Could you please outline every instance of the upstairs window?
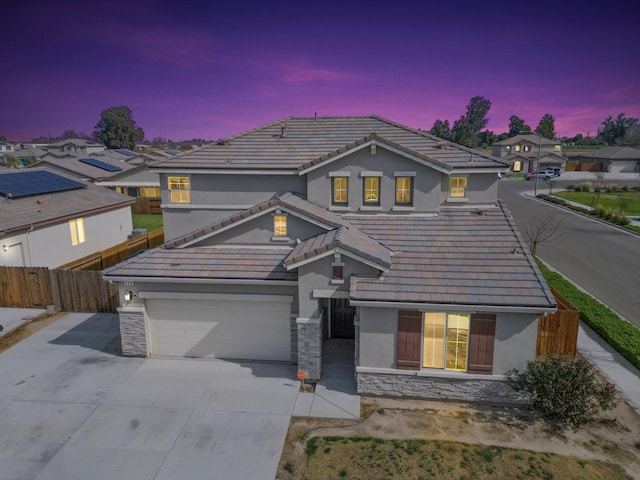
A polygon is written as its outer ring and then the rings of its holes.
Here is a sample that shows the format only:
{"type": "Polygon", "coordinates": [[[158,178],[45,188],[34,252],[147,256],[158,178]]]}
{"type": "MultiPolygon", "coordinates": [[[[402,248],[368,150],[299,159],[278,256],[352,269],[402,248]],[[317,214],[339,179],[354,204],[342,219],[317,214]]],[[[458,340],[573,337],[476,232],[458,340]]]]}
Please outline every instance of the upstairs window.
{"type": "Polygon", "coordinates": [[[519,152],[521,148],[521,146],[519,145],[515,145],[514,147],[514,151],[519,152]]]}
{"type": "Polygon", "coordinates": [[[380,177],[366,177],[363,179],[364,185],[364,205],[380,205],[380,177]]]}
{"type": "Polygon", "coordinates": [[[274,237],[287,237],[287,217],[284,215],[276,215],[272,218],[274,218],[274,237]]]}
{"type": "Polygon", "coordinates": [[[70,220],[69,222],[72,246],[75,246],[79,244],[84,243],[86,239],[85,234],[84,223],[83,218],[79,218],[70,220]]]}
{"type": "Polygon", "coordinates": [[[413,179],[412,177],[396,177],[396,184],[395,201],[396,205],[404,205],[408,206],[412,205],[413,201],[412,195],[413,179]]]}
{"type": "Polygon", "coordinates": [[[450,177],[450,183],[449,196],[452,198],[462,198],[466,197],[467,179],[466,177],[450,177]]]}
{"type": "Polygon", "coordinates": [[[332,205],[339,205],[346,206],[348,203],[348,177],[332,177],[332,205]]]}
{"type": "Polygon", "coordinates": [[[190,177],[168,177],[168,186],[170,194],[170,203],[191,203],[190,186],[190,177]]]}
{"type": "Polygon", "coordinates": [[[554,151],[556,152],[560,152],[561,150],[561,145],[554,145],[554,151]]]}
{"type": "Polygon", "coordinates": [[[523,151],[526,152],[530,152],[531,150],[531,145],[524,145],[523,147],[523,151]]]}

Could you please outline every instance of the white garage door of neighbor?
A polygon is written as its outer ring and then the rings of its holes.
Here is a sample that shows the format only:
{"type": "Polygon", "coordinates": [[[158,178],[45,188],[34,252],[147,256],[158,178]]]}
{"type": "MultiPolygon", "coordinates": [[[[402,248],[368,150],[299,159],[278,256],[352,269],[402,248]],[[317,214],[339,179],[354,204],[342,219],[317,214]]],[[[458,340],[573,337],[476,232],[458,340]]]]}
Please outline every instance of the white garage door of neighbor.
{"type": "Polygon", "coordinates": [[[148,299],[147,304],[149,318],[151,343],[151,354],[155,355],[286,361],[290,361],[290,302],[268,302],[205,300],[174,300],[148,299]]]}

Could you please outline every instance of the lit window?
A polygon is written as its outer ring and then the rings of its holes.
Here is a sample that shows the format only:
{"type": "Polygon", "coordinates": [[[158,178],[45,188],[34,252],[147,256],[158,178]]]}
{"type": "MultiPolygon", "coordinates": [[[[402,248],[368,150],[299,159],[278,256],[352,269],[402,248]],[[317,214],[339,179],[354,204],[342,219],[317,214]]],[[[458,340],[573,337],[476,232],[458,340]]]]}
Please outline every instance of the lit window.
{"type": "Polygon", "coordinates": [[[561,150],[561,146],[559,145],[554,145],[554,151],[556,152],[560,152],[561,150]]]}
{"type": "Polygon", "coordinates": [[[447,370],[466,371],[467,367],[470,320],[470,314],[444,313],[424,313],[423,346],[423,367],[432,368],[443,368],[447,370]]]}
{"type": "Polygon", "coordinates": [[[274,236],[279,237],[287,237],[287,217],[284,215],[274,215],[274,236]]]}
{"type": "Polygon", "coordinates": [[[530,152],[531,150],[531,145],[524,145],[523,148],[524,152],[530,152]]]}
{"type": "Polygon", "coordinates": [[[348,177],[332,177],[332,205],[347,205],[348,201],[348,177]]]}
{"type": "Polygon", "coordinates": [[[466,196],[467,178],[465,177],[450,177],[450,187],[449,196],[455,198],[463,198],[466,196]]]}
{"type": "Polygon", "coordinates": [[[78,219],[73,219],[69,221],[70,230],[71,236],[71,241],[73,246],[80,244],[85,242],[85,236],[84,223],[83,218],[76,218],[78,219]]]}
{"type": "Polygon", "coordinates": [[[160,198],[160,191],[159,187],[140,187],[139,192],[139,196],[145,198],[160,198]]]}
{"type": "Polygon", "coordinates": [[[396,177],[396,198],[395,203],[398,205],[412,205],[412,177],[396,177]]]}
{"type": "Polygon", "coordinates": [[[168,177],[168,184],[170,195],[170,199],[171,203],[191,203],[190,188],[190,181],[189,177],[168,177]]]}
{"type": "Polygon", "coordinates": [[[519,152],[521,148],[520,145],[515,145],[514,147],[514,151],[519,152]]]}
{"type": "Polygon", "coordinates": [[[380,177],[364,177],[364,203],[371,205],[380,205],[380,193],[379,189],[380,185],[380,177]]]}

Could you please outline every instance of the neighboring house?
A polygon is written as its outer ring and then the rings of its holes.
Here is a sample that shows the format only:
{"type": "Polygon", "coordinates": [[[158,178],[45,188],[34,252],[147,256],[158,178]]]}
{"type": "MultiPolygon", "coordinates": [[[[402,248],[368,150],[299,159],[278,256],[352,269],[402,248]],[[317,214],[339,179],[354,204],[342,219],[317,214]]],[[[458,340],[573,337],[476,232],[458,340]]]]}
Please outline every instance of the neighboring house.
{"type": "Polygon", "coordinates": [[[599,149],[577,154],[570,159],[581,164],[587,164],[600,163],[600,171],[621,173],[636,172],[640,171],[640,149],[636,148],[619,146],[608,146],[599,149]]]}
{"type": "Polygon", "coordinates": [[[121,172],[130,170],[135,168],[135,165],[131,165],[121,160],[112,159],[112,157],[95,155],[91,157],[65,157],[45,156],[37,163],[31,167],[45,167],[57,171],[66,175],[71,175],[78,178],[94,182],[107,179],[121,172]]]}
{"type": "Polygon", "coordinates": [[[0,155],[5,155],[7,154],[12,155],[15,151],[15,146],[6,142],[0,141],[0,155]]]}
{"type": "Polygon", "coordinates": [[[507,373],[535,359],[538,317],[556,310],[555,301],[505,206],[497,201],[497,175],[506,165],[497,159],[376,116],[362,117],[288,118],[218,142],[190,154],[165,161],[151,168],[160,174],[166,244],[104,271],[105,279],[118,283],[121,301],[120,326],[124,354],[205,357],[293,362],[312,381],[321,378],[323,341],[334,337],[353,338],[355,375],[360,393],[505,402],[518,401],[505,381],[507,373]]]}
{"type": "Polygon", "coordinates": [[[54,268],[125,241],[132,230],[131,206],[133,199],[104,188],[82,182],[45,169],[25,169],[18,172],[0,172],[0,266],[30,266],[54,268]]]}
{"type": "Polygon", "coordinates": [[[34,147],[30,147],[26,146],[28,147],[16,149],[12,156],[19,158],[24,166],[34,163],[38,161],[43,157],[48,154],[48,151],[42,148],[34,147]]]}
{"type": "Polygon", "coordinates": [[[560,142],[552,140],[533,134],[521,134],[510,138],[497,142],[492,145],[492,155],[508,163],[511,171],[516,172],[535,170],[539,161],[539,169],[542,170],[548,167],[559,167],[564,170],[567,158],[562,155],[562,147],[560,142]]]}
{"type": "Polygon", "coordinates": [[[105,146],[97,142],[92,140],[79,139],[68,139],[59,141],[48,145],[47,149],[52,155],[60,157],[67,156],[84,157],[107,150],[105,146]]]}
{"type": "Polygon", "coordinates": [[[160,198],[160,185],[159,176],[157,172],[150,169],[148,164],[144,163],[127,170],[119,172],[105,180],[95,183],[98,185],[110,188],[116,191],[133,197],[146,198],[160,198]]]}

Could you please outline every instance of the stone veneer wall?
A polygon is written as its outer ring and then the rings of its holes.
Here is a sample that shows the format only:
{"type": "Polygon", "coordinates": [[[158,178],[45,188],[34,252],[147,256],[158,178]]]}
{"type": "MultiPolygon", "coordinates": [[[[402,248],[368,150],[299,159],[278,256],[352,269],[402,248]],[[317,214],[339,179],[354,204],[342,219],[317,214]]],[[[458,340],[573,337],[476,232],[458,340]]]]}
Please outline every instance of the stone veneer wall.
{"type": "Polygon", "coordinates": [[[291,363],[298,363],[298,328],[295,316],[292,316],[290,322],[290,330],[291,352],[291,363]]]}
{"type": "Polygon", "coordinates": [[[298,358],[298,370],[306,372],[306,378],[310,381],[315,381],[320,378],[321,370],[321,348],[322,342],[321,337],[322,333],[321,328],[321,322],[319,318],[313,318],[311,319],[297,319],[298,358]]]}
{"type": "Polygon", "coordinates": [[[514,391],[505,380],[493,379],[457,379],[386,373],[369,373],[357,372],[357,390],[359,394],[368,395],[387,396],[430,399],[435,400],[451,400],[513,405],[525,405],[530,403],[530,399],[526,396],[514,391]]]}
{"type": "Polygon", "coordinates": [[[118,309],[120,324],[120,331],[123,356],[147,357],[147,351],[146,332],[144,318],[144,307],[129,307],[118,309]]]}
{"type": "MultiPolygon", "coordinates": [[[[355,333],[354,352],[354,366],[357,367],[359,366],[359,355],[360,333],[360,323],[357,316],[354,322],[355,333]]],[[[357,382],[357,374],[354,367],[354,378],[357,382]]]]}

